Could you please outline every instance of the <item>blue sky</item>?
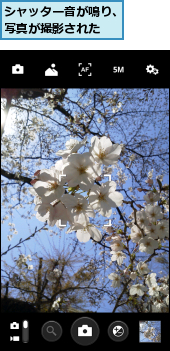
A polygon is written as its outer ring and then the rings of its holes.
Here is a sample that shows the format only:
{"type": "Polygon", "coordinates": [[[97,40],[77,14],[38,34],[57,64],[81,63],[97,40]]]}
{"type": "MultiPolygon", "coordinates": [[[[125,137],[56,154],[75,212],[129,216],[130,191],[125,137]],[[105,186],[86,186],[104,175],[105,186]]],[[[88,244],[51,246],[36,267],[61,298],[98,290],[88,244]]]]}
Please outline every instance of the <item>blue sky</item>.
{"type": "MultiPolygon", "coordinates": [[[[30,209],[30,205],[26,205],[24,209],[20,208],[13,212],[13,218],[9,216],[8,220],[1,224],[1,230],[3,235],[2,248],[2,252],[7,250],[8,245],[15,246],[18,242],[20,238],[24,239],[34,232],[35,227],[40,228],[43,226],[43,222],[38,221],[35,217],[29,219],[23,218],[30,209]],[[13,235],[12,241],[8,241],[7,235],[11,235],[9,223],[15,223],[15,227],[18,233],[19,234],[13,235]]],[[[52,248],[55,241],[55,246],[60,250],[69,248],[70,243],[68,238],[71,236],[75,236],[75,233],[66,234],[66,229],[62,230],[61,235],[59,234],[53,236],[50,230],[58,232],[58,229],[55,225],[53,228],[49,226],[49,231],[42,231],[35,237],[21,245],[21,252],[27,255],[31,253],[30,251],[39,254],[43,252],[36,240],[37,236],[38,237],[43,246],[52,253],[52,248]]],[[[146,120],[144,124],[144,130],[145,134],[149,133],[150,136],[154,136],[159,133],[160,125],[154,125],[148,120],[146,115],[146,120]],[[150,129],[147,127],[150,122],[150,129]]],[[[19,253],[18,249],[15,248],[2,257],[7,263],[13,265],[11,254],[17,258],[19,253]]],[[[93,245],[91,241],[81,244],[84,248],[85,252],[89,252],[89,255],[93,256],[93,245]]],[[[122,143],[122,137],[120,137],[118,132],[119,128],[117,130],[115,123],[115,128],[111,127],[113,131],[113,139],[118,143],[122,143]]],[[[164,267],[156,268],[152,260],[149,268],[157,272],[162,271],[164,267]]],[[[123,186],[124,190],[133,186],[130,177],[123,186]]],[[[104,128],[102,124],[97,123],[93,130],[94,131],[100,131],[104,128]]],[[[137,202],[143,205],[143,197],[144,193],[137,192],[138,197],[141,201],[137,202]]],[[[105,308],[106,313],[112,311],[112,306],[108,305],[106,301],[104,309],[105,308]]],[[[70,90],[69,95],[73,100],[76,94],[76,90],[70,90]]],[[[124,108],[133,110],[137,107],[128,103],[124,108]]],[[[112,216],[114,220],[112,223],[118,224],[119,218],[117,214],[112,216]]],[[[127,217],[131,214],[131,207],[126,206],[126,210],[125,210],[127,217]]],[[[51,163],[47,166],[46,162],[42,162],[41,168],[47,168],[51,167],[51,163]]],[[[65,149],[65,142],[71,138],[71,136],[65,136],[63,144],[63,149],[65,149]]],[[[142,109],[148,111],[149,102],[146,102],[142,109]]],[[[168,173],[164,178],[163,183],[169,183],[168,173]]],[[[32,176],[39,167],[35,166],[31,171],[32,176]]],[[[156,106],[157,104],[156,100],[159,94],[156,92],[154,101],[156,106]]],[[[82,147],[79,152],[81,153],[89,150],[82,147]]],[[[137,171],[136,166],[131,167],[136,175],[137,171]]],[[[36,214],[34,210],[35,204],[31,205],[32,212],[36,214]]],[[[60,115],[56,112],[54,117],[60,119],[60,115]]],[[[5,213],[2,206],[2,219],[5,213]]],[[[103,312],[103,306],[97,312],[103,312]]],[[[90,142],[92,136],[88,136],[88,141],[90,142]]],[[[124,167],[126,175],[128,175],[128,171],[124,167]]],[[[115,172],[112,175],[112,180],[114,180],[115,172]]],[[[110,272],[113,270],[108,269],[105,273],[110,272]]],[[[33,262],[26,261],[28,264],[32,264],[33,262]]],[[[30,188],[26,183],[24,187],[30,188]]],[[[129,124],[129,132],[131,131],[131,127],[129,124]]],[[[129,191],[127,191],[129,195],[133,194],[129,191]]],[[[116,212],[116,209],[113,209],[112,213],[116,212]]],[[[107,177],[103,182],[108,181],[107,177]]],[[[118,89],[114,89],[120,94],[118,89]]],[[[163,109],[164,100],[161,107],[163,109]]],[[[16,201],[10,203],[14,205],[16,201]]],[[[110,259],[109,254],[106,259],[110,259]]],[[[107,222],[103,222],[104,226],[107,222]]],[[[120,114],[119,118],[121,118],[121,111],[120,114]]],[[[130,137],[128,141],[130,144],[130,137]]],[[[122,187],[116,187],[121,189],[122,187]]],[[[138,121],[136,121],[137,125],[138,121]]],[[[123,196],[124,192],[122,192],[123,196]]],[[[22,197],[24,197],[23,193],[22,197]]]]}

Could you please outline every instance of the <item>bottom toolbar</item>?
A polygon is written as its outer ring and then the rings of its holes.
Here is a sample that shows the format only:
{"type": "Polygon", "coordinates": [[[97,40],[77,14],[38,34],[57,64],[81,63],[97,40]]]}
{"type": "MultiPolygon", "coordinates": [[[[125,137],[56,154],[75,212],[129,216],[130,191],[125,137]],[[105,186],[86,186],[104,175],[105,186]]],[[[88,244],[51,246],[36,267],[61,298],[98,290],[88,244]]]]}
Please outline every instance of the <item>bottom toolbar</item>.
{"type": "MultiPolygon", "coordinates": [[[[119,320],[111,322],[110,324],[104,323],[99,328],[99,324],[93,319],[89,317],[83,316],[84,317],[77,318],[72,324],[69,329],[69,336],[65,332],[65,325],[61,326],[60,323],[54,320],[50,320],[44,323],[40,328],[36,328],[37,338],[39,334],[45,342],[57,342],[61,339],[63,343],[70,335],[72,339],[75,343],[79,345],[86,346],[93,344],[99,339],[102,341],[102,332],[105,331],[105,342],[108,336],[107,344],[110,339],[113,342],[124,342],[126,339],[126,343],[133,336],[135,343],[135,327],[130,327],[123,321],[119,320]]],[[[139,334],[138,342],[147,342],[147,338],[152,342],[161,342],[161,321],[138,321],[138,336],[139,334]]],[[[20,326],[22,326],[21,330],[22,332],[22,338],[20,335],[16,335],[10,336],[10,341],[22,341],[23,343],[27,343],[32,340],[35,340],[35,337],[32,331],[32,336],[30,335],[29,328],[29,324],[28,320],[23,320],[22,323],[14,322],[10,323],[10,334],[20,334],[20,326]]]]}

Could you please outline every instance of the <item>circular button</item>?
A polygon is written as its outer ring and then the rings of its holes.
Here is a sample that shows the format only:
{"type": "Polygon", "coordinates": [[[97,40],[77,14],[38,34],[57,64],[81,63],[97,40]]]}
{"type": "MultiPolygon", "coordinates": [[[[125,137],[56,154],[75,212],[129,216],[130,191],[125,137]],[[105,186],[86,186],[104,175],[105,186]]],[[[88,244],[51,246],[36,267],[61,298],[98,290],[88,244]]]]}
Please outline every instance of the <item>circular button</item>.
{"type": "Polygon", "coordinates": [[[84,317],[77,319],[73,324],[71,328],[71,335],[73,339],[77,344],[82,345],[84,346],[93,344],[97,339],[99,335],[99,329],[98,324],[92,319],[87,317],[84,317]]]}
{"type": "Polygon", "coordinates": [[[48,321],[43,325],[41,329],[41,333],[44,339],[50,342],[52,342],[56,341],[61,337],[62,333],[62,329],[60,325],[55,321],[48,321]]]}
{"type": "Polygon", "coordinates": [[[114,341],[119,342],[123,341],[127,338],[129,333],[129,329],[127,325],[124,322],[120,321],[116,321],[112,323],[111,323],[108,329],[108,334],[110,338],[114,341]]]}

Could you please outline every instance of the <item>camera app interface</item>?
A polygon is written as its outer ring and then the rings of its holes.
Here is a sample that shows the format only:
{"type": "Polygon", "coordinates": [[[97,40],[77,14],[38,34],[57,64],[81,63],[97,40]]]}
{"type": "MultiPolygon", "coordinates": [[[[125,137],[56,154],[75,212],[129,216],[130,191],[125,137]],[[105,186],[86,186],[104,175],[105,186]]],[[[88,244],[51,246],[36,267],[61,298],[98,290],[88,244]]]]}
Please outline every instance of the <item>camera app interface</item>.
{"type": "MultiPolygon", "coordinates": [[[[169,86],[165,79],[167,66],[156,59],[156,52],[149,52],[149,59],[145,52],[142,57],[143,61],[139,68],[139,61],[142,54],[138,51],[133,52],[134,60],[127,62],[121,51],[115,52],[111,51],[107,58],[105,52],[96,51],[84,53],[79,51],[72,52],[72,62],[65,63],[66,52],[51,52],[35,51],[36,63],[31,58],[27,51],[16,52],[16,56],[10,58],[5,79],[1,83],[1,169],[2,209],[1,231],[2,235],[1,264],[1,312],[8,320],[8,341],[31,343],[37,326],[37,340],[47,343],[55,341],[58,346],[69,340],[71,345],[98,345],[105,337],[110,346],[117,342],[132,342],[133,338],[136,345],[141,342],[161,343],[161,324],[169,311],[169,263],[168,259],[169,229],[169,164],[168,160],[169,86]]],[[[4,51],[4,65],[7,65],[8,51],[4,51]]]]}

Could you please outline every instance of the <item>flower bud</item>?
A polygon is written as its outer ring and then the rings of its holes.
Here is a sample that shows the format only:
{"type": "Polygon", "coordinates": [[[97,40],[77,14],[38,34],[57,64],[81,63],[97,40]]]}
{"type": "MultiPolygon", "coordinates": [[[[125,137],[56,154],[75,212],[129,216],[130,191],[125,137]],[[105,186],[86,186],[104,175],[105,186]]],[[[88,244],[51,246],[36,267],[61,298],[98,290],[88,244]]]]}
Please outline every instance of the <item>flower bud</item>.
{"type": "Polygon", "coordinates": [[[36,177],[40,174],[40,170],[38,170],[34,173],[34,177],[36,177]]]}
{"type": "Polygon", "coordinates": [[[153,179],[147,179],[146,182],[149,186],[152,186],[153,184],[153,179]]]}
{"type": "Polygon", "coordinates": [[[127,268],[124,270],[123,271],[126,276],[127,274],[128,276],[129,272],[127,268]]]}
{"type": "Polygon", "coordinates": [[[112,240],[112,236],[108,236],[105,240],[107,241],[111,241],[112,240]]]}
{"type": "Polygon", "coordinates": [[[112,233],[113,231],[113,227],[107,227],[106,230],[107,233],[112,233]]]}
{"type": "Polygon", "coordinates": [[[99,181],[101,181],[103,179],[99,176],[94,180],[99,181]]]}
{"type": "Polygon", "coordinates": [[[138,191],[141,192],[142,192],[142,189],[141,188],[137,188],[138,191]]]}
{"type": "Polygon", "coordinates": [[[30,184],[33,185],[38,181],[38,179],[35,179],[31,180],[30,184]]]}

